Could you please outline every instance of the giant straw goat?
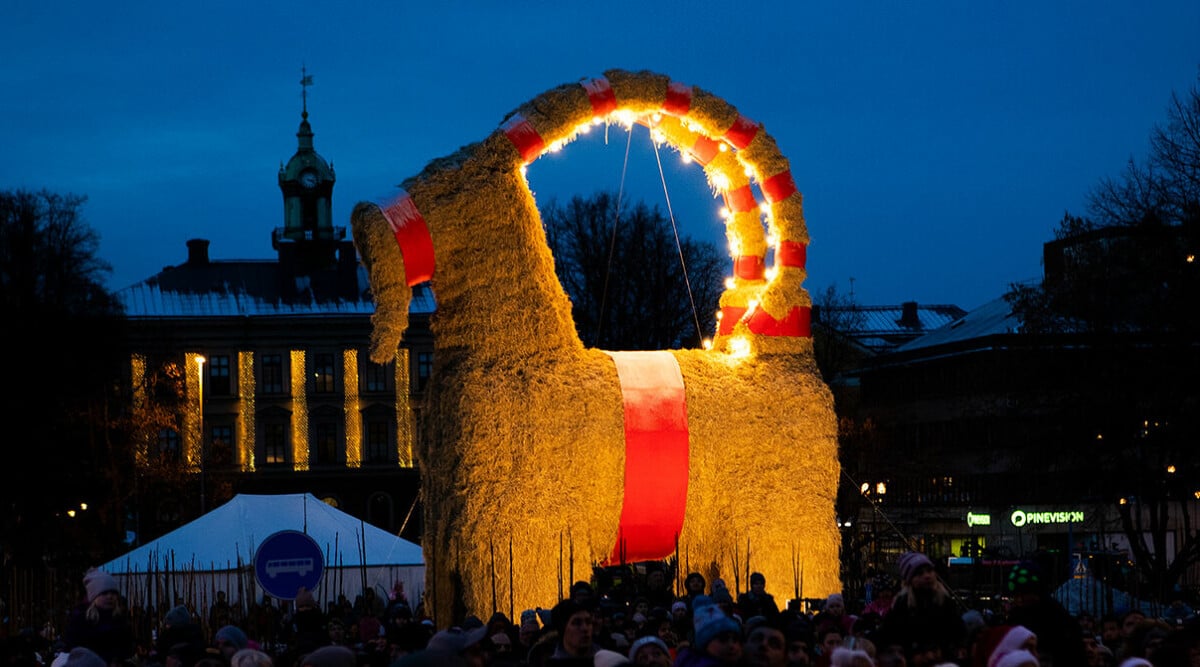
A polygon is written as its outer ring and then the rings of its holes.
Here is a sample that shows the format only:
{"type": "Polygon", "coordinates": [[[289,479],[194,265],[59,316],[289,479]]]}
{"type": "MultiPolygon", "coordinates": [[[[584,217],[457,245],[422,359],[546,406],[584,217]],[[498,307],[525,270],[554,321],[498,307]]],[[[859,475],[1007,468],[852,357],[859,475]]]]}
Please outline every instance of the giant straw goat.
{"type": "Polygon", "coordinates": [[[518,108],[486,139],[430,164],[389,203],[359,203],[352,216],[353,235],[376,300],[370,356],[378,362],[392,361],[407,324],[410,286],[431,279],[438,306],[433,317],[434,370],[419,420],[416,457],[422,480],[427,603],[442,625],[472,613],[486,619],[493,612],[552,606],[575,579],[587,579],[596,564],[677,557],[681,567],[743,583],[751,570],[765,574],[769,590],[818,598],[839,590],[839,539],[834,512],[839,470],[832,398],[816,369],[808,327],[810,300],[802,285],[808,235],[788,164],[767,132],[717,96],[654,73],[611,70],[603,75],[552,89],[518,108]],[[549,147],[568,141],[594,119],[650,124],[663,140],[699,161],[732,212],[726,226],[735,277],[721,298],[721,319],[711,348],[620,355],[584,347],[573,325],[570,301],[561,286],[523,167],[549,147]],[[766,202],[768,236],[752,183],[766,202]],[[768,248],[773,251],[773,270],[766,270],[768,248]]]}

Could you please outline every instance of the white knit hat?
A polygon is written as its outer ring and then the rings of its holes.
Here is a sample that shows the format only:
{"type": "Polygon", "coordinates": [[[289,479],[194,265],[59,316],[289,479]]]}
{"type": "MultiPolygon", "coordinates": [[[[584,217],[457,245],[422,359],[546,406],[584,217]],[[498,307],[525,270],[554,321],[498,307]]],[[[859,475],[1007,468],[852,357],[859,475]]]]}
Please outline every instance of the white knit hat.
{"type": "Polygon", "coordinates": [[[90,603],[102,594],[111,591],[118,591],[119,587],[114,577],[101,569],[91,568],[85,575],[83,580],[87,594],[87,598],[90,603]]]}

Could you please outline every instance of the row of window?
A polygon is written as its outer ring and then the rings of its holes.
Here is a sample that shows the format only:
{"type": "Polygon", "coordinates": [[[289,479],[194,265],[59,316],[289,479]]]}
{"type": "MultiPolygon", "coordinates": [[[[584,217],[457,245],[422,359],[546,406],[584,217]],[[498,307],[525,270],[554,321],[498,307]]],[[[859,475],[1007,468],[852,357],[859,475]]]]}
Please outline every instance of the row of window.
{"type": "MultiPolygon", "coordinates": [[[[291,425],[282,419],[262,420],[258,426],[259,447],[255,459],[261,466],[291,466],[291,425]]],[[[362,455],[364,464],[395,463],[397,454],[391,421],[384,419],[369,419],[363,423],[362,455]]],[[[340,465],[346,463],[341,457],[343,440],[339,437],[339,425],[334,421],[317,421],[309,425],[310,462],[316,465],[340,465]]],[[[214,468],[232,466],[236,463],[234,426],[228,423],[206,424],[204,438],[205,464],[214,468]]],[[[182,460],[182,439],[178,430],[164,429],[159,434],[158,445],[159,455],[174,461],[182,460]]]]}
{"type": "MultiPolygon", "coordinates": [[[[288,359],[287,355],[276,353],[257,354],[258,392],[265,395],[286,395],[290,389],[286,364],[288,359]]],[[[311,355],[312,372],[310,389],[314,394],[337,393],[339,389],[339,355],[331,352],[319,352],[311,355]]],[[[230,355],[210,355],[205,370],[206,394],[210,396],[230,396],[234,394],[234,380],[230,355]]],[[[394,376],[391,363],[379,364],[367,361],[362,368],[361,375],[362,391],[369,393],[393,392],[394,376]]],[[[416,371],[412,391],[422,391],[431,375],[433,362],[432,353],[427,351],[419,351],[415,353],[416,371]]]]}

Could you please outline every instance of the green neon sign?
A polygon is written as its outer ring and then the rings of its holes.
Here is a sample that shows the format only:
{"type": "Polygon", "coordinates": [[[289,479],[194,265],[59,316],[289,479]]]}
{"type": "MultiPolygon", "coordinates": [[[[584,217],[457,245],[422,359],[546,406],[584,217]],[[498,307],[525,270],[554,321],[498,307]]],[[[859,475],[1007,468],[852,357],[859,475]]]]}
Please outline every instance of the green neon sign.
{"type": "Polygon", "coordinates": [[[1034,524],[1055,524],[1084,522],[1084,511],[1031,512],[1015,509],[1010,518],[1012,525],[1018,527],[1034,524]]]}
{"type": "Polygon", "coordinates": [[[984,513],[974,513],[968,512],[966,519],[968,526],[986,526],[991,525],[991,519],[990,514],[984,513]]]}

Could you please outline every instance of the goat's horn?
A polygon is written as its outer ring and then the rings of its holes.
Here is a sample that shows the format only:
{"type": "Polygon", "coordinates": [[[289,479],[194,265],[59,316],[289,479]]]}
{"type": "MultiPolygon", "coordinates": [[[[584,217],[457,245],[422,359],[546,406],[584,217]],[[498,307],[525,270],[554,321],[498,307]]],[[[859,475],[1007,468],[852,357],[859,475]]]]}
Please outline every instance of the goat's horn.
{"type": "Polygon", "coordinates": [[[370,359],[377,363],[386,363],[394,359],[402,336],[407,329],[411,291],[407,284],[403,257],[386,218],[378,205],[368,202],[361,202],[355,206],[351,216],[353,238],[362,263],[367,269],[376,310],[372,318],[373,328],[370,341],[370,359]]]}

